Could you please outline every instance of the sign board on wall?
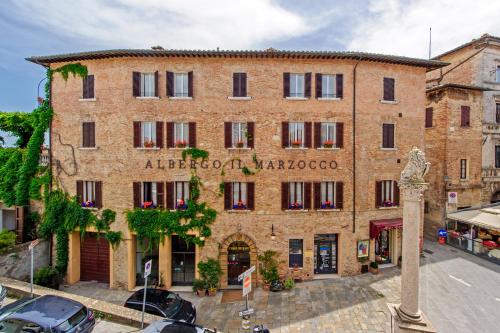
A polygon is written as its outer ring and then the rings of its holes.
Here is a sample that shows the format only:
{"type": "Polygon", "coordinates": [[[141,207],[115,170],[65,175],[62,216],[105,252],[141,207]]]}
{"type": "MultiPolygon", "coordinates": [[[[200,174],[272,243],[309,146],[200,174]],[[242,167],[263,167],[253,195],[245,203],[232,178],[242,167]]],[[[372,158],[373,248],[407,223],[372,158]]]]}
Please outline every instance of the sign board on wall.
{"type": "Polygon", "coordinates": [[[451,204],[457,204],[458,202],[458,193],[456,192],[448,192],[448,203],[451,204]]]}

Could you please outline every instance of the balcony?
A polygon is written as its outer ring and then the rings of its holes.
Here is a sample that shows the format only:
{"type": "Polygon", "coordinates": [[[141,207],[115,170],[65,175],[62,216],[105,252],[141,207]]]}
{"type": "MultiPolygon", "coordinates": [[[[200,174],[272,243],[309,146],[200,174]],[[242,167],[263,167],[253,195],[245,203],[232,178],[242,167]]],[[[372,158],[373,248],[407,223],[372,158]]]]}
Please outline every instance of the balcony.
{"type": "Polygon", "coordinates": [[[500,124],[494,123],[483,123],[482,127],[483,133],[484,134],[500,134],[500,124]]]}
{"type": "Polygon", "coordinates": [[[495,168],[491,167],[486,167],[488,168],[482,168],[482,173],[481,175],[483,179],[486,179],[490,181],[496,181],[500,180],[500,169],[495,168]]]}

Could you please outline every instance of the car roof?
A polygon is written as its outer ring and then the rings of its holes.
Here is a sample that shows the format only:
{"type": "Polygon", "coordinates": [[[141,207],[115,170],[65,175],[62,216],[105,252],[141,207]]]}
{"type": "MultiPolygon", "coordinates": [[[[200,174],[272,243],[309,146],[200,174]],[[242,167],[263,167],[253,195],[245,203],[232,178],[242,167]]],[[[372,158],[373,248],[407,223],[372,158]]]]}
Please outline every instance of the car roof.
{"type": "Polygon", "coordinates": [[[25,320],[47,328],[56,326],[68,319],[79,311],[84,307],[81,303],[65,298],[53,295],[45,295],[29,301],[24,305],[22,305],[6,318],[12,319],[25,320]]]}
{"type": "MultiPolygon", "coordinates": [[[[155,304],[157,303],[161,303],[161,299],[162,300],[169,295],[173,293],[167,290],[161,289],[148,288],[147,290],[146,297],[146,302],[155,304]]],[[[144,288],[138,290],[131,295],[127,300],[127,302],[143,302],[144,292],[144,288]]]]}
{"type": "Polygon", "coordinates": [[[160,332],[161,333],[196,333],[203,329],[202,328],[195,325],[184,322],[179,321],[165,320],[165,325],[160,332]]]}

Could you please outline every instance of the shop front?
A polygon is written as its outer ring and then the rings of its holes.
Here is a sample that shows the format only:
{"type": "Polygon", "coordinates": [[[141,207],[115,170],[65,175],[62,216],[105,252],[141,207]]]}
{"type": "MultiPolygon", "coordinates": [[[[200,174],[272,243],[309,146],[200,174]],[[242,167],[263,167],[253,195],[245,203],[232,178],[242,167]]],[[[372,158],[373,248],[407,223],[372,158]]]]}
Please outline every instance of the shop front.
{"type": "Polygon", "coordinates": [[[500,264],[500,205],[479,209],[469,209],[447,214],[447,233],[446,242],[450,245],[495,263],[500,264]]]}
{"type": "Polygon", "coordinates": [[[316,234],[314,237],[314,274],[338,274],[338,234],[316,234]]]}
{"type": "Polygon", "coordinates": [[[370,236],[371,242],[374,248],[374,261],[381,265],[396,265],[401,254],[401,248],[400,233],[403,226],[403,222],[401,218],[392,219],[374,220],[370,221],[370,236]]]}

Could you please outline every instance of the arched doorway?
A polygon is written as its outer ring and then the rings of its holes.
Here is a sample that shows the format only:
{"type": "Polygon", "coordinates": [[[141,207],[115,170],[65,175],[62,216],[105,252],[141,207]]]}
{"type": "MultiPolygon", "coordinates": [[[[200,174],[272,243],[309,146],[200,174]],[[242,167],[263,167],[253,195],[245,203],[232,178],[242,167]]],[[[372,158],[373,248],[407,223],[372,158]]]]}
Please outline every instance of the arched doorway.
{"type": "MultiPolygon", "coordinates": [[[[254,240],[247,235],[238,232],[229,236],[222,241],[219,248],[219,259],[220,265],[223,271],[223,274],[221,278],[221,288],[227,288],[229,284],[229,278],[231,275],[231,279],[235,274],[237,281],[237,276],[236,274],[246,266],[249,268],[253,266],[257,266],[257,248],[254,240]],[[238,261],[238,265],[229,265],[229,259],[233,259],[235,254],[238,261]],[[240,264],[239,260],[243,260],[240,264]],[[231,274],[229,271],[231,268],[231,274]],[[240,244],[244,246],[239,246],[240,244]]],[[[257,278],[258,266],[257,269],[252,274],[252,284],[256,284],[257,278]]]]}
{"type": "Polygon", "coordinates": [[[245,242],[241,241],[235,241],[230,244],[228,248],[228,264],[227,268],[228,270],[228,285],[239,285],[242,283],[238,280],[238,276],[249,268],[250,268],[250,248],[245,242]]]}
{"type": "Polygon", "coordinates": [[[497,191],[492,195],[491,200],[490,202],[492,203],[496,203],[500,202],[500,191],[497,191]]]}

